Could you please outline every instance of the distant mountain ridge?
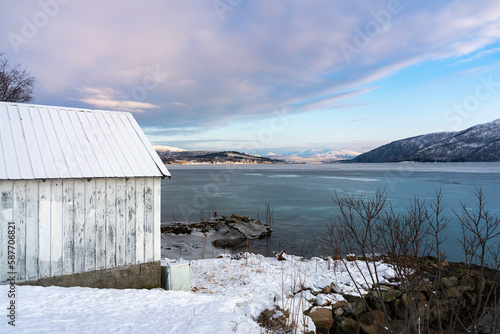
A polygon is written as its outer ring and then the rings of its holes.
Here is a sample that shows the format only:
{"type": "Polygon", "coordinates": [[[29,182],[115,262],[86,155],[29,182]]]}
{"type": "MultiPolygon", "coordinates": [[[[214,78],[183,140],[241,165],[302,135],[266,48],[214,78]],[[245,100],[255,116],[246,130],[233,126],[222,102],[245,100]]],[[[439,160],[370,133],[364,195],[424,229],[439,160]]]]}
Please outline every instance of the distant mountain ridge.
{"type": "Polygon", "coordinates": [[[276,158],[283,159],[289,162],[300,163],[320,163],[336,161],[341,160],[351,159],[359,155],[361,153],[348,150],[321,149],[312,149],[310,150],[304,150],[286,153],[287,154],[278,154],[270,153],[266,156],[276,158]]]}
{"type": "Polygon", "coordinates": [[[195,163],[212,164],[230,163],[247,164],[270,164],[283,163],[286,161],[269,158],[233,151],[190,151],[174,147],[153,145],[154,148],[163,162],[167,164],[191,164],[195,163]]]}
{"type": "Polygon", "coordinates": [[[345,150],[323,149],[314,149],[289,152],[282,154],[277,154],[270,152],[262,156],[232,151],[191,151],[175,147],[167,146],[153,145],[153,147],[165,163],[190,163],[194,162],[207,163],[216,163],[227,162],[234,163],[238,162],[247,163],[282,163],[286,162],[297,163],[322,163],[343,160],[348,160],[353,158],[361,153],[345,150]]]}
{"type": "Polygon", "coordinates": [[[362,154],[350,161],[355,162],[399,162],[404,161],[427,162],[489,162],[500,161],[500,119],[491,122],[474,126],[462,131],[452,132],[442,132],[427,134],[395,141],[370,151],[362,154]]]}
{"type": "Polygon", "coordinates": [[[168,146],[154,145],[152,145],[154,149],[158,152],[185,152],[188,151],[180,148],[168,146]]]}

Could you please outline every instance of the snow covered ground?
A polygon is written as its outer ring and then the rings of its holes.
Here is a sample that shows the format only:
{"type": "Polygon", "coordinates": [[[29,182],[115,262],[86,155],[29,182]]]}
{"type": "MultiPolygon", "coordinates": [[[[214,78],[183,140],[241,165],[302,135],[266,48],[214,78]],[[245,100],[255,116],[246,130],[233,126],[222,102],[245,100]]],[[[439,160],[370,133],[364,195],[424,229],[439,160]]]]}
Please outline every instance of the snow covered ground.
{"type": "MultiPolygon", "coordinates": [[[[367,276],[367,267],[361,262],[346,262],[354,275],[348,275],[345,266],[339,262],[314,258],[306,260],[293,256],[286,256],[284,261],[252,254],[247,254],[238,259],[227,256],[223,258],[191,261],[192,279],[192,292],[165,291],[161,289],[145,290],[133,290],[20,286],[16,286],[16,327],[8,326],[7,309],[9,301],[7,297],[8,286],[0,286],[0,308],[4,310],[0,323],[0,333],[219,333],[262,333],[256,320],[261,312],[276,305],[286,309],[301,311],[311,306],[308,300],[335,298],[342,299],[340,295],[334,294],[313,296],[309,293],[294,294],[302,286],[313,292],[317,292],[334,281],[334,292],[358,294],[353,279],[363,285],[362,275],[367,276]]],[[[386,264],[381,264],[378,268],[382,283],[394,276],[394,272],[386,264]]],[[[300,317],[299,324],[313,330],[314,326],[308,317],[300,317]]]]}

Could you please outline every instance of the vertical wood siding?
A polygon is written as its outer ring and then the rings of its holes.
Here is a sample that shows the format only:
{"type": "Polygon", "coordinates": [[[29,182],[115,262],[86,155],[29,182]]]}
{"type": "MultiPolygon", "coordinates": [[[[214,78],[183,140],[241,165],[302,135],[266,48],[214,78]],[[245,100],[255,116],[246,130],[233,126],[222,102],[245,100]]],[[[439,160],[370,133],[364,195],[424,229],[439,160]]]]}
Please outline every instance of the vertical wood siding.
{"type": "MultiPolygon", "coordinates": [[[[13,198],[14,202],[13,207],[15,211],[13,213],[13,217],[19,217],[16,223],[16,236],[18,239],[25,240],[26,238],[27,203],[26,198],[26,182],[19,182],[14,185],[14,194],[13,198]]],[[[26,262],[17,262],[16,269],[21,279],[26,279],[26,262]]],[[[17,255],[21,258],[26,258],[26,245],[22,245],[17,251],[17,255]]]]}
{"type": "Polygon", "coordinates": [[[126,256],[125,258],[127,263],[136,263],[136,213],[137,209],[136,202],[136,189],[135,187],[136,179],[131,179],[127,184],[127,188],[126,190],[127,194],[126,217],[125,221],[126,221],[125,233],[126,235],[126,252],[126,256]]]}
{"type": "MultiPolygon", "coordinates": [[[[20,249],[23,245],[22,244],[24,241],[26,248],[26,255],[25,259],[26,267],[26,280],[33,280],[39,278],[39,230],[38,226],[39,218],[39,200],[38,183],[27,182],[26,187],[27,216],[26,219],[26,239],[24,240],[19,237],[15,243],[19,243],[20,249]]],[[[0,257],[4,250],[3,243],[0,249],[0,257]]],[[[12,182],[1,181],[0,184],[8,184],[12,182]]],[[[18,263],[23,261],[22,257],[18,259],[18,263]]],[[[6,221],[1,221],[0,225],[4,225],[6,221]]],[[[11,221],[17,222],[15,219],[11,221]]]]}
{"type": "MultiPolygon", "coordinates": [[[[154,179],[147,179],[145,185],[145,233],[144,231],[145,243],[147,245],[154,245],[153,231],[154,231],[153,227],[154,211],[153,203],[154,187],[154,179]]],[[[150,262],[154,260],[154,251],[153,247],[145,247],[145,262],[150,262]]]]}
{"type": "Polygon", "coordinates": [[[7,280],[10,269],[8,269],[8,222],[13,220],[13,212],[11,204],[13,200],[12,194],[13,190],[13,184],[10,182],[7,183],[0,183],[0,243],[1,247],[0,254],[0,260],[2,265],[0,265],[0,276],[3,280],[7,280]]]}
{"type": "Polygon", "coordinates": [[[157,177],[144,178],[115,178],[86,180],[78,179],[48,180],[44,182],[39,180],[0,181],[0,264],[0,284],[7,283],[8,237],[7,231],[9,222],[16,222],[16,269],[18,282],[56,276],[160,260],[160,188],[161,180],[157,177]]]}
{"type": "Polygon", "coordinates": [[[85,204],[86,192],[86,180],[76,179],[74,181],[74,215],[73,219],[74,229],[73,241],[74,239],[73,254],[74,260],[73,258],[74,267],[73,272],[76,273],[85,271],[85,252],[84,254],[85,246],[85,222],[86,208],[85,204]]]}
{"type": "Polygon", "coordinates": [[[105,232],[106,256],[106,260],[105,267],[116,267],[116,179],[106,179],[106,228],[105,232]]]}
{"type": "Polygon", "coordinates": [[[160,213],[161,205],[161,179],[159,178],[152,179],[154,183],[153,196],[153,241],[154,239],[153,248],[153,255],[154,253],[153,260],[156,261],[161,261],[161,234],[155,231],[161,231],[161,211],[160,213]]]}
{"type": "MultiPolygon", "coordinates": [[[[144,206],[137,206],[136,215],[136,263],[141,263],[145,262],[144,250],[145,250],[144,236],[145,216],[145,210],[144,206]]],[[[137,202],[144,203],[145,198],[144,191],[145,179],[137,179],[136,184],[136,198],[137,202]]]]}
{"type": "Polygon", "coordinates": [[[95,199],[95,195],[96,189],[95,178],[86,183],[85,202],[85,227],[84,231],[85,235],[85,240],[84,261],[85,259],[84,271],[91,271],[96,270],[96,232],[96,220],[95,199]]]}
{"type": "Polygon", "coordinates": [[[75,220],[74,222],[75,214],[74,208],[75,202],[75,180],[66,180],[63,184],[63,215],[62,219],[63,229],[63,275],[74,273],[74,262],[75,228],[75,220]]]}
{"type": "Polygon", "coordinates": [[[62,265],[63,257],[63,246],[64,242],[63,237],[63,189],[62,180],[56,180],[52,182],[51,197],[51,229],[50,236],[51,234],[50,251],[50,276],[60,276],[63,272],[63,263],[62,265]]]}
{"type": "Polygon", "coordinates": [[[125,257],[125,250],[126,217],[125,213],[126,207],[126,189],[125,179],[117,179],[116,198],[116,237],[116,266],[122,266],[126,264],[125,257]]]}
{"type": "Polygon", "coordinates": [[[96,218],[96,245],[95,243],[96,251],[96,270],[103,269],[105,268],[106,257],[105,250],[105,238],[106,216],[106,179],[96,179],[96,200],[95,204],[96,218]]]}

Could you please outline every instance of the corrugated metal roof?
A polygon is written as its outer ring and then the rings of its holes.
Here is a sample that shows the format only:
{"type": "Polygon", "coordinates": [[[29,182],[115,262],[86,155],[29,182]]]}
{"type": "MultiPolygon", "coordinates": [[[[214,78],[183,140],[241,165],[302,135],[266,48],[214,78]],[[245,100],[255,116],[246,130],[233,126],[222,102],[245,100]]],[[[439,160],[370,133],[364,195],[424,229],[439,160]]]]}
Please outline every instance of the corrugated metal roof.
{"type": "Polygon", "coordinates": [[[170,176],[169,172],[158,156],[131,113],[125,112],[82,109],[0,102],[0,179],[45,179],[119,177],[170,176]]]}

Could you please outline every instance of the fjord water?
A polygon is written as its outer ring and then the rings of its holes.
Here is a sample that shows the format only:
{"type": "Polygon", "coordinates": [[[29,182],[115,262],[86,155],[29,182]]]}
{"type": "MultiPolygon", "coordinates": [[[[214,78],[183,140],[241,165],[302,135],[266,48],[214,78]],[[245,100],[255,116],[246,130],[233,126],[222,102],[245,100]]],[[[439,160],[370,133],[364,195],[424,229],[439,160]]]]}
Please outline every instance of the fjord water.
{"type": "Polygon", "coordinates": [[[323,247],[318,240],[326,235],[326,225],[338,215],[331,198],[335,191],[366,195],[374,195],[377,189],[384,189],[395,210],[405,210],[414,196],[431,201],[438,189],[442,190],[443,202],[452,221],[445,235],[447,239],[445,243],[448,259],[454,261],[462,260],[460,247],[456,240],[461,231],[452,210],[458,211],[462,202],[472,209],[476,202],[474,192],[476,188],[482,188],[488,202],[487,206],[493,213],[500,214],[500,163],[399,163],[395,164],[332,164],[308,165],[168,165],[173,178],[162,180],[162,222],[179,221],[199,221],[202,216],[206,218],[213,214],[213,209],[220,215],[242,214],[265,221],[265,203],[271,206],[274,221],[272,237],[247,246],[252,251],[269,255],[276,251],[283,249],[289,253],[305,256],[325,255],[323,247]]]}

